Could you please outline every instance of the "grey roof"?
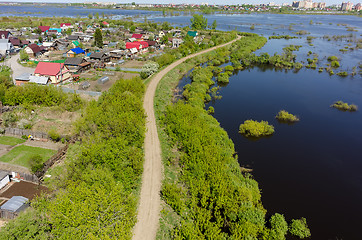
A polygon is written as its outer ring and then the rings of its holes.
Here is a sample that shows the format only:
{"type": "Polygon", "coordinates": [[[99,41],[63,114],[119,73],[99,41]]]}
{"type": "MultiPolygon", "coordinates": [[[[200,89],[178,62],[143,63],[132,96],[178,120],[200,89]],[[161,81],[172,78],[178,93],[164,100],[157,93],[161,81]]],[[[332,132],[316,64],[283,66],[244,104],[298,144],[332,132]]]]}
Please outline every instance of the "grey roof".
{"type": "Polygon", "coordinates": [[[73,57],[75,58],[67,58],[64,63],[66,65],[70,65],[77,66],[83,62],[83,58],[79,58],[73,57]]]}
{"type": "Polygon", "coordinates": [[[30,83],[35,83],[43,85],[46,85],[47,84],[49,79],[48,77],[40,76],[30,76],[29,78],[30,82],[29,80],[30,83]]]}
{"type": "Polygon", "coordinates": [[[27,198],[20,196],[13,196],[13,197],[0,207],[0,209],[2,209],[14,212],[18,211],[21,207],[23,207],[28,200],[27,198]]]}
{"type": "Polygon", "coordinates": [[[8,172],[2,171],[0,169],[0,180],[1,180],[8,175],[9,175],[8,172]]]}
{"type": "Polygon", "coordinates": [[[29,77],[32,75],[29,73],[22,73],[22,74],[16,77],[15,80],[25,81],[29,81],[29,77]]]}
{"type": "Polygon", "coordinates": [[[68,35],[68,40],[78,40],[79,38],[79,36],[77,35],[70,35],[69,37],[68,35]]]}

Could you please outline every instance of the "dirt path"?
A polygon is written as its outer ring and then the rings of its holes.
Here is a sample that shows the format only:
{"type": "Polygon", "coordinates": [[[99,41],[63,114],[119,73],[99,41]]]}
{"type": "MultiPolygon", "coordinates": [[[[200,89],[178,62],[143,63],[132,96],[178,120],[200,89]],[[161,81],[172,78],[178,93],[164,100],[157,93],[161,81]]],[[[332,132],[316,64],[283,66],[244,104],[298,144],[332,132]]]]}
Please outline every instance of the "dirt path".
{"type": "Polygon", "coordinates": [[[239,36],[238,38],[228,43],[217,46],[183,58],[173,63],[161,71],[152,78],[146,90],[144,101],[144,107],[147,117],[146,126],[147,130],[145,138],[145,158],[140,197],[140,204],[139,202],[137,221],[134,230],[133,240],[155,240],[159,222],[159,215],[161,208],[161,202],[160,195],[162,176],[162,163],[160,143],[158,136],[155,116],[154,111],[154,98],[156,89],[159,82],[168,72],[186,60],[205,53],[230,44],[241,38],[239,36]]]}
{"type": "Polygon", "coordinates": [[[34,70],[36,69],[32,68],[24,67],[18,63],[19,57],[20,59],[20,55],[19,53],[15,55],[12,55],[10,58],[5,61],[5,65],[9,66],[12,69],[13,73],[13,78],[15,82],[15,78],[19,76],[24,73],[34,73],[34,70]]]}

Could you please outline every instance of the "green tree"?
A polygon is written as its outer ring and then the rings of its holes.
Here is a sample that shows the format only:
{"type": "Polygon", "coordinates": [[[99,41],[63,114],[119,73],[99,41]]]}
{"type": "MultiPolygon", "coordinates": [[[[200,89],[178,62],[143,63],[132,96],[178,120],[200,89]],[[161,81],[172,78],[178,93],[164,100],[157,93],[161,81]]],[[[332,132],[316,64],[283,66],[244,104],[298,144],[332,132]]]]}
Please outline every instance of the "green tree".
{"type": "Polygon", "coordinates": [[[191,21],[191,28],[195,30],[201,30],[206,29],[207,25],[207,17],[206,19],[203,15],[195,14],[194,14],[190,21],[191,21]]]}
{"type": "Polygon", "coordinates": [[[33,174],[39,170],[41,170],[43,166],[43,160],[41,156],[37,154],[38,155],[34,155],[30,157],[29,162],[30,167],[31,171],[33,174]]]}
{"type": "Polygon", "coordinates": [[[285,236],[288,230],[288,225],[283,215],[278,213],[277,213],[273,215],[270,220],[271,230],[269,235],[269,239],[282,240],[286,239],[285,238],[285,236]]]}
{"type": "Polygon", "coordinates": [[[96,15],[96,19],[99,19],[99,13],[97,11],[96,15]]]}
{"type": "Polygon", "coordinates": [[[104,47],[103,46],[103,39],[101,30],[98,27],[95,31],[94,36],[95,41],[95,45],[100,48],[104,47]]]}
{"type": "Polygon", "coordinates": [[[29,57],[27,53],[26,53],[24,49],[23,48],[20,52],[20,61],[25,61],[29,60],[29,57]]]}
{"type": "Polygon", "coordinates": [[[90,12],[88,16],[89,19],[93,19],[93,16],[90,12]]]}
{"type": "Polygon", "coordinates": [[[302,239],[305,238],[310,237],[311,235],[310,231],[307,225],[306,219],[304,218],[300,218],[302,219],[293,219],[289,227],[289,232],[293,235],[298,237],[302,239]]]}
{"type": "Polygon", "coordinates": [[[212,29],[215,30],[217,26],[217,22],[218,21],[214,20],[211,26],[212,29]]]}
{"type": "Polygon", "coordinates": [[[69,28],[64,32],[68,35],[71,35],[72,34],[72,30],[73,29],[69,28]]]}

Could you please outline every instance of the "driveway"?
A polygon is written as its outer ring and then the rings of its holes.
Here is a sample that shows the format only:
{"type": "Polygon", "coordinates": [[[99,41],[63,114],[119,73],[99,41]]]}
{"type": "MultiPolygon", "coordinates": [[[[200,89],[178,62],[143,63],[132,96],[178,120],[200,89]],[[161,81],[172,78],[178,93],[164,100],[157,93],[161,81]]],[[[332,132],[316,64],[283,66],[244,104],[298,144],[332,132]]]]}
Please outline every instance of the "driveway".
{"type": "Polygon", "coordinates": [[[20,59],[20,55],[19,53],[15,55],[13,55],[9,58],[5,60],[5,65],[9,66],[12,69],[13,73],[13,79],[15,83],[15,78],[19,76],[24,73],[34,73],[34,70],[36,69],[32,68],[24,67],[18,63],[19,57],[20,59]]]}

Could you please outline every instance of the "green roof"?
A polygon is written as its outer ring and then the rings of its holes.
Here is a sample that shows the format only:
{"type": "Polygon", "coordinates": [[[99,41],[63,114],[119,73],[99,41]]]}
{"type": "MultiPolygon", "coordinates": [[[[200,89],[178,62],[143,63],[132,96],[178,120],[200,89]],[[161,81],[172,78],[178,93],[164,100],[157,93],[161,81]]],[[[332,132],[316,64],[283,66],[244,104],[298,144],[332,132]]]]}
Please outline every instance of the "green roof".
{"type": "Polygon", "coordinates": [[[187,35],[194,37],[198,36],[197,35],[197,31],[189,31],[188,30],[187,35]]]}
{"type": "Polygon", "coordinates": [[[74,41],[72,42],[77,48],[80,44],[79,41],[74,41]]]}

